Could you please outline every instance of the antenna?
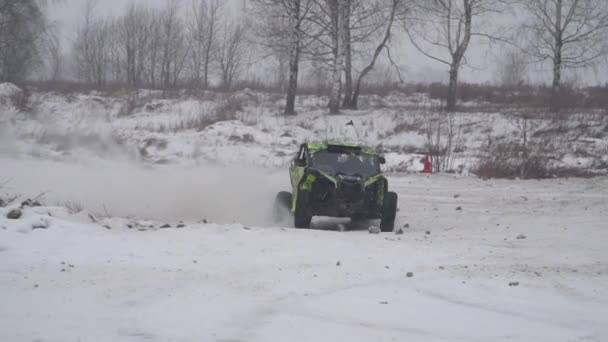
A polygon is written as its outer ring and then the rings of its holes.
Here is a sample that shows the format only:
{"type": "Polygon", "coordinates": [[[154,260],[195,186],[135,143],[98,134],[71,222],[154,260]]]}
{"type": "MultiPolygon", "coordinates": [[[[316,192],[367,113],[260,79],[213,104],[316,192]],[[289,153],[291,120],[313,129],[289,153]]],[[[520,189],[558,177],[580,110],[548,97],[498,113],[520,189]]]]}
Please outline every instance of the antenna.
{"type": "Polygon", "coordinates": [[[326,115],[323,115],[324,120],[325,124],[325,142],[328,142],[329,141],[328,134],[328,125],[329,127],[327,117],[326,115]]]}
{"type": "Polygon", "coordinates": [[[347,126],[352,126],[354,131],[355,131],[356,137],[358,141],[359,144],[363,144],[362,143],[359,132],[353,121],[354,120],[350,120],[346,125],[347,126]]]}

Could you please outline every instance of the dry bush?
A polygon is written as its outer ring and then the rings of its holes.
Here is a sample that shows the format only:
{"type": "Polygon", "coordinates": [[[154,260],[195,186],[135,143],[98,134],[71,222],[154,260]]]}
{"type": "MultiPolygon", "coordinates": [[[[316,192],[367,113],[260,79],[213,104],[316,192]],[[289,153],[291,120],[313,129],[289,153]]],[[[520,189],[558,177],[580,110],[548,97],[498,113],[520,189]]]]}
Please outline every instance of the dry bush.
{"type": "Polygon", "coordinates": [[[457,151],[464,151],[464,138],[462,134],[462,127],[458,116],[453,113],[426,111],[424,118],[424,130],[426,137],[426,148],[430,157],[434,172],[450,172],[454,170],[455,159],[457,151]]]}
{"type": "MultiPolygon", "coordinates": [[[[459,107],[458,111],[485,110],[494,110],[506,107],[516,107],[539,108],[545,109],[551,107],[553,95],[550,87],[542,85],[536,85],[520,84],[512,86],[498,86],[486,84],[472,84],[463,82],[459,84],[458,100],[462,102],[478,101],[484,103],[471,107],[459,107]]],[[[603,109],[608,111],[608,83],[607,85],[582,88],[577,88],[570,85],[563,85],[559,97],[559,106],[566,111],[577,109],[603,109]]],[[[409,84],[400,86],[399,90],[409,96],[415,93],[427,93],[431,99],[442,100],[447,99],[448,85],[441,83],[432,83],[428,84],[409,84]]]]}
{"type": "Polygon", "coordinates": [[[314,129],[314,121],[312,120],[308,121],[298,121],[295,125],[306,130],[311,131],[314,129]]]}
{"type": "Polygon", "coordinates": [[[419,120],[416,120],[412,122],[402,122],[396,125],[393,130],[393,135],[400,134],[398,133],[405,132],[421,132],[422,129],[425,124],[424,122],[419,120]]]}
{"type": "Polygon", "coordinates": [[[244,107],[243,104],[243,100],[235,96],[229,96],[228,98],[217,101],[217,106],[213,108],[208,108],[203,102],[199,102],[199,107],[197,115],[194,117],[182,122],[174,128],[174,131],[180,131],[193,129],[199,132],[203,131],[205,128],[218,122],[236,120],[238,117],[238,113],[243,112],[244,107]]]}
{"type": "Polygon", "coordinates": [[[81,203],[73,201],[67,201],[60,204],[58,205],[65,207],[71,215],[74,215],[79,213],[83,211],[84,209],[83,205],[81,203]]]}
{"type": "Polygon", "coordinates": [[[138,97],[136,92],[132,92],[127,96],[126,100],[121,106],[117,114],[118,117],[124,117],[132,115],[137,107],[138,99],[138,97]]]}
{"type": "Polygon", "coordinates": [[[471,172],[481,178],[504,178],[513,179],[517,178],[526,179],[539,179],[552,177],[553,174],[550,168],[551,153],[546,146],[536,145],[531,145],[525,149],[520,143],[512,143],[494,142],[489,138],[482,148],[480,159],[471,172]]]}
{"type": "Polygon", "coordinates": [[[244,108],[243,99],[237,96],[232,95],[221,101],[219,103],[216,109],[215,117],[216,121],[223,121],[236,120],[238,112],[242,112],[244,108]]]}

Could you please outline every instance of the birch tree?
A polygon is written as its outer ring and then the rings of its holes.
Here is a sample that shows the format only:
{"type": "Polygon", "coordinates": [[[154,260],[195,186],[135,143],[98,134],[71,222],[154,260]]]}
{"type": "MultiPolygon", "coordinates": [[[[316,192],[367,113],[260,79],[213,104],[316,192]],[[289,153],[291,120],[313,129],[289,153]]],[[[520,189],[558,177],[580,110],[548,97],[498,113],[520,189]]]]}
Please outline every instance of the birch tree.
{"type": "Polygon", "coordinates": [[[326,9],[329,15],[329,32],[332,44],[332,57],[331,70],[332,74],[331,79],[331,88],[328,107],[330,114],[339,114],[340,110],[340,106],[342,85],[342,75],[346,66],[344,65],[346,50],[346,35],[345,24],[349,11],[351,0],[324,0],[327,5],[326,9]]]}
{"type": "Polygon", "coordinates": [[[192,49],[190,50],[191,60],[191,66],[194,72],[195,83],[204,88],[208,88],[209,84],[209,77],[211,64],[216,56],[217,46],[219,42],[220,25],[223,19],[222,10],[224,2],[219,0],[193,0],[192,5],[192,12],[189,27],[190,36],[192,41],[192,49]]]}
{"type": "Polygon", "coordinates": [[[218,59],[221,73],[222,86],[227,89],[231,88],[235,79],[240,71],[246,55],[246,35],[245,26],[235,20],[232,22],[224,25],[219,46],[219,55],[218,59]]]}
{"type": "Polygon", "coordinates": [[[181,18],[178,16],[179,4],[178,0],[169,0],[165,9],[161,12],[159,17],[161,40],[161,76],[163,88],[168,89],[176,86],[184,66],[190,46],[186,41],[181,18]]]}
{"type": "Polygon", "coordinates": [[[39,65],[41,61],[40,51],[46,29],[46,20],[37,2],[33,0],[2,0],[0,3],[0,82],[19,82],[23,80],[35,66],[39,65]]]}
{"type": "Polygon", "coordinates": [[[460,68],[466,61],[466,54],[473,37],[480,37],[494,39],[491,31],[493,26],[482,20],[492,14],[501,13],[504,9],[502,0],[416,0],[414,9],[411,16],[404,22],[404,26],[413,46],[428,58],[445,65],[449,68],[449,83],[445,109],[452,111],[456,110],[458,81],[460,68]]]}
{"type": "MultiPolygon", "coordinates": [[[[382,42],[386,28],[388,23],[392,30],[393,22],[390,18],[393,5],[393,0],[350,0],[347,5],[345,19],[343,25],[344,33],[345,57],[344,76],[343,107],[354,109],[358,106],[354,98],[355,84],[355,78],[354,68],[357,62],[362,59],[356,57],[367,55],[366,51],[373,49],[371,45],[377,39],[382,42]]],[[[404,1],[399,0],[396,4],[400,4],[404,1]]]]}
{"type": "Polygon", "coordinates": [[[552,84],[552,95],[551,108],[558,111],[560,104],[559,98],[562,82],[562,70],[567,69],[583,68],[591,65],[608,52],[608,0],[527,0],[522,2],[529,16],[528,20],[525,26],[529,34],[527,46],[523,50],[537,62],[550,62],[552,66],[553,79],[552,84]]]}
{"type": "Polygon", "coordinates": [[[105,86],[108,74],[109,56],[108,50],[112,33],[111,23],[113,22],[94,17],[95,7],[95,2],[90,0],[85,3],[84,15],[84,19],[78,30],[73,45],[73,49],[76,65],[76,71],[79,79],[88,83],[92,83],[98,86],[105,86]]]}
{"type": "Polygon", "coordinates": [[[127,84],[134,87],[138,87],[143,85],[146,68],[149,65],[147,60],[149,56],[149,44],[151,37],[151,27],[155,22],[153,21],[154,15],[153,11],[140,5],[131,4],[128,8],[126,13],[121,17],[117,23],[118,27],[116,31],[118,41],[120,45],[124,70],[127,84]]]}
{"type": "Polygon", "coordinates": [[[257,7],[257,13],[262,17],[262,21],[259,26],[261,35],[263,39],[262,44],[272,52],[279,60],[279,65],[283,64],[283,56],[287,56],[288,63],[288,78],[286,100],[284,111],[284,115],[295,115],[295,101],[297,93],[300,63],[301,62],[302,50],[307,43],[305,38],[305,34],[310,28],[306,20],[310,11],[312,3],[310,0],[257,0],[253,2],[257,7]]]}
{"type": "MultiPolygon", "coordinates": [[[[384,33],[374,52],[370,61],[361,72],[358,77],[348,103],[345,102],[345,107],[349,107],[355,109],[358,107],[358,100],[361,90],[362,83],[364,79],[373,69],[379,56],[386,47],[391,37],[394,23],[401,16],[406,13],[407,7],[406,8],[407,0],[390,0],[390,5],[388,8],[388,12],[387,16],[383,16],[382,22],[386,23],[384,33]]],[[[345,97],[349,96],[349,92],[345,92],[345,97]]]]}

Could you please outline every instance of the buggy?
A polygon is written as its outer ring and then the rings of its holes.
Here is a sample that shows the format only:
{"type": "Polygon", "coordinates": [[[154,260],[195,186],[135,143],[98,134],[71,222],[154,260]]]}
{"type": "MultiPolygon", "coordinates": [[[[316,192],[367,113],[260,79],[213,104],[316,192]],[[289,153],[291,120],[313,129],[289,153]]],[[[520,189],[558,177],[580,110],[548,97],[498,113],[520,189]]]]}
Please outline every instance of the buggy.
{"type": "Polygon", "coordinates": [[[347,218],[354,220],[365,220],[380,219],[380,229],[384,232],[392,231],[394,227],[398,198],[397,193],[388,191],[388,182],[381,172],[380,165],[385,163],[384,157],[372,149],[361,145],[341,143],[317,143],[315,144],[302,144],[293,160],[290,168],[291,192],[282,191],[277,194],[274,206],[275,218],[277,222],[284,221],[292,214],[295,228],[309,228],[313,216],[321,216],[347,218]]]}

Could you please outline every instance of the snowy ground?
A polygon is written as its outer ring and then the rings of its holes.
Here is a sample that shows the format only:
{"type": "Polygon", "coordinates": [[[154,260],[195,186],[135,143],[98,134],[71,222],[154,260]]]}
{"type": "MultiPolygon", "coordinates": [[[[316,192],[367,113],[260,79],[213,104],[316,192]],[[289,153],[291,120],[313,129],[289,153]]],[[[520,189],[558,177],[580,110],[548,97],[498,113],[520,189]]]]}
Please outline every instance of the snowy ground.
{"type": "MultiPolygon", "coordinates": [[[[22,195],[10,205],[0,204],[0,341],[242,341],[608,341],[608,225],[608,177],[534,181],[483,180],[449,175],[389,174],[390,187],[400,194],[398,225],[405,233],[370,235],[366,226],[349,227],[348,222],[315,218],[312,230],[297,230],[268,222],[275,193],[289,188],[286,165],[300,142],[330,139],[361,141],[387,152],[387,171],[418,171],[421,167],[419,159],[427,144],[425,129],[430,112],[410,108],[433,103],[424,94],[362,97],[362,109],[335,116],[325,116],[326,99],[314,96],[298,96],[298,117],[281,117],[278,96],[247,91],[229,94],[207,92],[199,97],[182,95],[171,99],[149,90],[120,95],[32,92],[26,100],[20,88],[0,83],[0,201],[22,195]],[[25,206],[21,219],[6,218],[26,197],[41,201],[42,207],[25,206]],[[356,128],[344,125],[352,119],[356,128]]],[[[531,120],[533,143],[553,145],[551,159],[554,164],[605,174],[608,169],[608,116],[591,113],[572,116],[569,121],[531,120]]],[[[521,139],[516,121],[500,113],[460,113],[455,120],[459,134],[453,169],[466,174],[475,163],[486,142],[516,142],[521,139]]]]}
{"type": "MultiPolygon", "coordinates": [[[[265,192],[253,199],[257,186],[242,181],[244,197],[235,201],[250,214],[243,216],[216,208],[229,205],[230,197],[216,195],[213,191],[193,197],[178,186],[195,172],[183,166],[159,166],[134,169],[130,166],[72,164],[3,157],[0,179],[13,179],[2,191],[21,190],[28,197],[43,189],[57,201],[79,187],[83,203],[96,207],[91,193],[112,201],[124,196],[122,204],[108,208],[136,215],[130,219],[103,218],[100,207],[93,208],[95,224],[86,212],[73,214],[60,207],[25,208],[22,220],[5,219],[10,208],[0,208],[0,341],[459,341],[608,341],[608,229],[608,178],[531,181],[484,181],[463,176],[390,175],[390,186],[400,194],[399,226],[409,225],[402,236],[390,233],[371,235],[362,227],[339,233],[336,221],[315,220],[316,230],[298,230],[261,224],[272,195],[265,192]],[[202,213],[213,202],[215,216],[184,219],[182,229],[176,216],[155,209],[174,203],[175,207],[198,202],[202,213]],[[110,190],[102,190],[104,182],[116,172],[131,176],[110,190]],[[63,176],[77,181],[71,188],[56,180],[63,176]],[[158,179],[167,179],[168,185],[154,185],[158,179]],[[41,178],[46,180],[47,188],[40,189],[41,178]],[[156,216],[154,221],[142,221],[146,216],[156,216]],[[159,229],[167,222],[172,228],[159,229]]],[[[285,172],[265,174],[265,181],[281,188],[287,181],[285,172]]],[[[207,171],[211,183],[195,185],[193,190],[210,185],[217,173],[207,171]]],[[[195,211],[188,211],[177,216],[188,217],[195,211]]]]}

